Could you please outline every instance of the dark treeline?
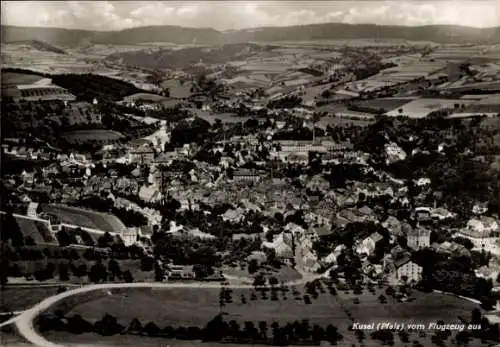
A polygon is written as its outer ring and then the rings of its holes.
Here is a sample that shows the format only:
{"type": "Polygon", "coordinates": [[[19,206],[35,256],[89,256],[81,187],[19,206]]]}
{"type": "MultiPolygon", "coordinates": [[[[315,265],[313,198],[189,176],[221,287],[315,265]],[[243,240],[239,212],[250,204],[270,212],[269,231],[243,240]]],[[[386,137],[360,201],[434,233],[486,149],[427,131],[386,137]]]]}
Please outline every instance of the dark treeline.
{"type": "Polygon", "coordinates": [[[225,321],[222,314],[217,315],[202,328],[195,326],[172,326],[168,325],[162,328],[153,322],[142,323],[137,319],[133,319],[128,326],[121,325],[116,318],[106,313],[99,321],[92,323],[77,315],[63,317],[59,314],[43,314],[37,320],[36,325],[41,332],[54,331],[66,331],[75,334],[89,333],[93,332],[103,336],[110,336],[120,334],[125,334],[185,340],[200,340],[206,342],[227,342],[243,344],[265,344],[283,346],[289,345],[318,344],[322,341],[327,341],[334,345],[343,340],[343,336],[339,333],[337,328],[331,324],[325,327],[316,324],[312,325],[308,320],[297,320],[281,325],[277,322],[262,321],[258,322],[246,321],[241,326],[236,320],[225,321]]]}

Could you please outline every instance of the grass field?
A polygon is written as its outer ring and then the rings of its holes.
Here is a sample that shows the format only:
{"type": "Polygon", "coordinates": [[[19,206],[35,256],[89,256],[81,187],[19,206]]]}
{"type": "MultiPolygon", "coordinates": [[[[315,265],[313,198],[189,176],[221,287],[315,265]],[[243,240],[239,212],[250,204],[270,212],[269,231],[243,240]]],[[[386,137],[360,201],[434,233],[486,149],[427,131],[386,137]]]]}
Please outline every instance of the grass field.
{"type": "MultiPolygon", "coordinates": [[[[471,311],[476,305],[455,297],[433,293],[429,294],[414,293],[416,300],[412,302],[402,303],[389,299],[387,304],[380,304],[377,299],[381,292],[375,295],[366,292],[358,296],[342,293],[337,296],[332,296],[327,292],[319,296],[317,300],[312,299],[312,303],[308,305],[302,300],[296,300],[290,291],[285,301],[279,292],[279,301],[265,300],[258,293],[256,301],[249,300],[253,289],[234,289],[232,296],[234,301],[223,308],[227,320],[233,319],[241,323],[248,321],[262,321],[285,323],[299,319],[308,319],[310,323],[324,325],[333,324],[346,334],[350,321],[343,308],[350,311],[355,321],[361,323],[380,322],[384,321],[426,323],[442,319],[447,323],[458,322],[458,316],[469,317],[471,311]],[[357,296],[360,300],[360,304],[355,304],[352,300],[357,296]],[[240,298],[243,294],[248,302],[243,304],[240,298]]],[[[214,316],[219,313],[218,295],[219,289],[172,288],[168,289],[129,289],[116,292],[112,295],[75,306],[71,313],[79,314],[91,321],[98,320],[106,313],[116,316],[123,324],[127,324],[134,318],[144,321],[154,321],[160,326],[169,325],[196,325],[202,327],[214,316]]]]}
{"type": "Polygon", "coordinates": [[[364,116],[359,117],[355,116],[351,117],[343,117],[331,116],[329,117],[324,117],[317,123],[326,127],[326,126],[330,125],[332,127],[341,127],[358,126],[362,127],[367,126],[375,122],[375,117],[367,118],[364,116]]]}
{"type": "MultiPolygon", "coordinates": [[[[340,346],[360,345],[354,335],[348,328],[351,323],[347,311],[352,315],[352,321],[361,323],[382,322],[413,323],[424,324],[442,319],[446,323],[459,322],[459,316],[469,319],[471,312],[477,305],[452,296],[434,293],[426,294],[416,292],[412,295],[416,301],[401,303],[389,297],[387,304],[379,304],[377,297],[384,293],[384,289],[377,289],[375,295],[366,291],[360,295],[356,295],[339,291],[337,297],[325,292],[310,304],[305,304],[303,299],[296,300],[291,291],[286,294],[287,300],[279,292],[277,301],[262,298],[259,292],[256,300],[249,300],[253,289],[234,289],[232,295],[233,301],[222,308],[225,321],[235,320],[242,326],[245,321],[253,321],[255,325],[260,321],[265,321],[270,325],[273,321],[281,324],[306,319],[312,324],[326,325],[332,324],[338,327],[344,338],[340,346]],[[244,305],[241,300],[243,294],[247,301],[244,305]],[[356,296],[360,301],[359,305],[354,303],[356,296]]],[[[220,312],[218,301],[219,289],[172,288],[166,289],[136,289],[115,290],[109,295],[93,298],[88,303],[75,297],[73,308],[67,315],[78,314],[91,321],[97,321],[106,313],[116,316],[121,324],[128,325],[132,319],[137,318],[144,324],[151,321],[162,327],[167,325],[176,326],[194,325],[202,327],[212,318],[220,312]]],[[[163,346],[167,343],[177,346],[231,346],[226,344],[201,344],[195,341],[171,341],[159,338],[143,338],[118,336],[105,338],[90,334],[76,338],[81,342],[95,346],[163,346]]],[[[422,337],[416,332],[410,333],[410,341],[418,340],[426,347],[433,346],[431,339],[432,331],[427,330],[422,337]]],[[[50,333],[47,337],[54,341],[74,342],[76,337],[63,333],[50,333]]],[[[372,341],[367,330],[367,338],[362,345],[369,347],[381,346],[380,342],[372,341]]],[[[488,346],[472,340],[469,347],[488,346]]],[[[403,345],[397,336],[395,346],[403,345]]],[[[301,298],[304,293],[302,288],[298,288],[301,298]]]]}
{"type": "MultiPolygon", "coordinates": [[[[300,279],[302,278],[301,274],[294,269],[288,266],[281,266],[281,269],[273,269],[273,271],[266,271],[264,275],[268,278],[272,276],[277,278],[279,282],[288,282],[300,279]]],[[[222,270],[225,275],[238,277],[246,279],[252,283],[255,275],[249,274],[247,267],[242,270],[239,266],[233,267],[229,266],[225,266],[222,270]]]]}
{"type": "Polygon", "coordinates": [[[45,204],[41,206],[43,212],[55,214],[60,217],[63,223],[84,227],[92,229],[97,229],[110,232],[122,232],[127,227],[115,216],[108,214],[95,212],[83,209],[60,205],[51,205],[45,204]]]}
{"type": "MultiPolygon", "coordinates": [[[[57,290],[57,286],[51,287],[46,283],[33,280],[28,282],[23,278],[19,279],[9,278],[9,283],[19,283],[15,284],[7,285],[1,295],[0,308],[0,312],[9,311],[15,311],[27,309],[45,298],[56,294],[57,290]],[[41,283],[41,287],[36,285],[41,283]],[[20,288],[19,285],[25,285],[20,288]]],[[[144,272],[140,270],[140,260],[120,260],[119,264],[122,271],[130,270],[135,282],[145,282],[154,280],[154,271],[144,272]]],[[[48,281],[53,284],[58,282],[58,269],[60,263],[68,263],[68,261],[63,259],[51,259],[48,261],[29,261],[17,262],[22,269],[33,271],[44,268],[48,262],[53,263],[56,269],[54,278],[48,281]]],[[[70,284],[89,284],[88,276],[80,278],[70,275],[70,281],[61,282],[62,286],[70,284]]],[[[86,261],[88,270],[94,264],[93,260],[89,262],[86,261]]]]}
{"type": "Polygon", "coordinates": [[[394,109],[387,113],[390,116],[396,116],[400,115],[399,110],[401,108],[403,112],[402,114],[411,118],[423,118],[432,112],[435,111],[446,108],[454,108],[455,104],[460,104],[469,105],[475,102],[474,101],[457,99],[441,99],[424,98],[420,99],[416,99],[394,109]]]}
{"type": "Polygon", "coordinates": [[[115,131],[99,129],[93,130],[80,130],[63,133],[61,136],[71,143],[81,142],[92,141],[110,141],[117,140],[123,138],[123,134],[115,131]]]}
{"type": "MultiPolygon", "coordinates": [[[[228,343],[205,342],[193,341],[173,340],[162,338],[154,338],[145,336],[125,335],[117,335],[109,337],[92,334],[73,335],[66,332],[49,332],[44,335],[49,341],[62,344],[69,347],[138,347],[136,346],[145,347],[217,347],[241,347],[241,345],[228,343]]],[[[12,335],[7,337],[2,341],[5,346],[20,347],[32,347],[32,345],[22,343],[20,338],[12,335]]],[[[363,342],[363,347],[381,347],[382,343],[368,339],[363,342]]],[[[467,345],[470,347],[485,347],[489,345],[480,342],[480,340],[473,340],[467,345]]],[[[429,339],[424,341],[418,340],[426,347],[436,347],[429,339]]],[[[396,337],[395,342],[395,346],[404,346],[396,337]]],[[[338,346],[345,347],[350,347],[352,343],[338,344],[338,346]]],[[[359,347],[359,343],[353,341],[354,345],[359,347]]],[[[306,345],[300,345],[303,347],[313,347],[306,345]]],[[[253,346],[262,346],[254,344],[253,346]]],[[[406,345],[411,346],[411,343],[406,345]]]]}
{"type": "Polygon", "coordinates": [[[369,108],[375,110],[383,109],[387,111],[393,110],[398,108],[413,100],[402,98],[379,98],[381,99],[365,100],[354,103],[357,106],[369,108]]]}
{"type": "Polygon", "coordinates": [[[1,72],[2,85],[11,85],[30,84],[34,83],[42,79],[43,77],[35,75],[27,74],[12,72],[1,72]]]}
{"type": "Polygon", "coordinates": [[[53,295],[57,294],[57,287],[35,287],[31,288],[12,286],[7,285],[2,293],[2,299],[0,305],[0,311],[4,312],[13,311],[18,311],[27,309],[31,307],[44,299],[53,295]]]}
{"type": "Polygon", "coordinates": [[[49,243],[57,243],[57,241],[52,234],[46,225],[42,222],[34,221],[29,219],[21,218],[16,218],[16,221],[24,237],[30,236],[34,240],[36,244],[49,243]]]}

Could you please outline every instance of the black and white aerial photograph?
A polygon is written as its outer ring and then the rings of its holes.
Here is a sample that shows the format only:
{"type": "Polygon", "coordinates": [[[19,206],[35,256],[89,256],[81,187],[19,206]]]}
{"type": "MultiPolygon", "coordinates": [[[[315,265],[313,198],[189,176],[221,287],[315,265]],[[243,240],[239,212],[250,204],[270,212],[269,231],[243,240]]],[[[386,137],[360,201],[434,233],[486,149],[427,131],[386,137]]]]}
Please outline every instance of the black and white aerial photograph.
{"type": "Polygon", "coordinates": [[[500,0],[240,1],[39,1],[1,1],[0,347],[266,347],[275,346],[404,347],[500,347],[500,0]]]}

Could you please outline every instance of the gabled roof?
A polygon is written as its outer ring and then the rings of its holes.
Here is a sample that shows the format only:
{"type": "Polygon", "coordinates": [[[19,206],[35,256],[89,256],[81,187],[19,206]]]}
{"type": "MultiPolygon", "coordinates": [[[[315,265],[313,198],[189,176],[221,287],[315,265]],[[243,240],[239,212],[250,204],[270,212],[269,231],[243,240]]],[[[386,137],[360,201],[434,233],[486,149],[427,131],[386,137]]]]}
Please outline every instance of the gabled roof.
{"type": "Polygon", "coordinates": [[[394,266],[397,268],[399,268],[404,265],[410,262],[411,261],[411,257],[409,255],[405,255],[400,258],[395,260],[394,262],[394,266]]]}
{"type": "Polygon", "coordinates": [[[383,238],[383,237],[380,233],[376,232],[372,233],[369,237],[370,238],[376,243],[382,240],[383,238]]]}

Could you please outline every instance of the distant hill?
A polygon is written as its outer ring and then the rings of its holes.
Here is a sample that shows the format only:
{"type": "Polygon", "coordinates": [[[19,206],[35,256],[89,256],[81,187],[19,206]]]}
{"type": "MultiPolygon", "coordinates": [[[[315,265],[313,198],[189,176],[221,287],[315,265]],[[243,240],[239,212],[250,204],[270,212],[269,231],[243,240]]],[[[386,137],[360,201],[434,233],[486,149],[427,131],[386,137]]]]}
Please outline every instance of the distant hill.
{"type": "Polygon", "coordinates": [[[28,40],[26,41],[20,41],[12,42],[11,44],[27,45],[37,50],[42,51],[55,53],[60,54],[67,54],[67,52],[59,48],[45,42],[40,41],[36,40],[28,40]]]}
{"type": "Polygon", "coordinates": [[[55,28],[29,27],[7,26],[1,26],[1,39],[3,43],[11,43],[21,41],[30,41],[34,40],[44,42],[51,45],[70,47],[76,46],[81,42],[87,39],[88,40],[99,34],[98,32],[92,31],[55,28]]]}
{"type": "Polygon", "coordinates": [[[210,47],[194,47],[177,50],[162,50],[153,52],[139,51],[122,52],[113,54],[107,57],[108,60],[115,60],[129,65],[152,69],[163,68],[177,68],[182,67],[202,61],[207,64],[221,64],[226,62],[230,59],[236,59],[243,60],[248,57],[255,54],[266,50],[265,46],[250,44],[237,43],[210,47]]]}
{"type": "Polygon", "coordinates": [[[500,43],[500,27],[483,29],[458,26],[438,25],[414,27],[398,26],[385,26],[366,24],[356,25],[337,23],[318,24],[284,27],[268,27],[221,32],[210,28],[187,28],[175,26],[152,26],[104,32],[55,28],[37,28],[6,26],[1,26],[2,42],[35,40],[42,41],[52,45],[67,46],[74,46],[83,42],[107,44],[133,44],[151,42],[168,42],[180,44],[212,44],[245,43],[251,41],[271,42],[276,41],[340,40],[365,39],[397,39],[415,41],[432,41],[438,43],[478,43],[485,44],[500,43]]]}
{"type": "Polygon", "coordinates": [[[195,43],[200,44],[210,44],[221,43],[220,40],[222,37],[220,32],[210,28],[187,28],[176,26],[148,26],[109,32],[102,32],[92,38],[92,43],[109,44],[123,45],[152,42],[167,42],[177,44],[191,44],[195,43]]]}

